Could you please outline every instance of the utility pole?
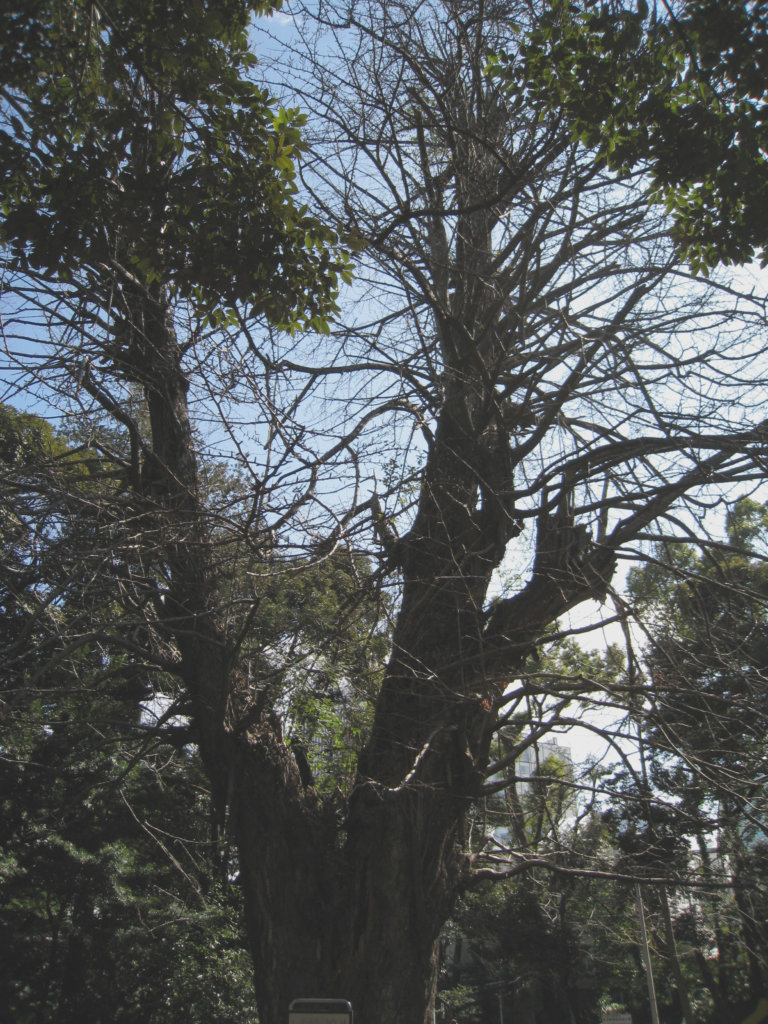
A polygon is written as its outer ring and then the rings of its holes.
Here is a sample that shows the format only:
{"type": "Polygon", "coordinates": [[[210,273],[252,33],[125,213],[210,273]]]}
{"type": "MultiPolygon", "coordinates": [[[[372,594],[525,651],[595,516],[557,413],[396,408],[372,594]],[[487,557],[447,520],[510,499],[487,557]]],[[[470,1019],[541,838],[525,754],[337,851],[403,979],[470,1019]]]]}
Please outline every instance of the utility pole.
{"type": "Polygon", "coordinates": [[[635,886],[638,915],[640,923],[643,955],[647,980],[648,994],[652,1024],[659,1024],[659,1020],[654,981],[643,905],[641,887],[639,881],[635,886]]]}

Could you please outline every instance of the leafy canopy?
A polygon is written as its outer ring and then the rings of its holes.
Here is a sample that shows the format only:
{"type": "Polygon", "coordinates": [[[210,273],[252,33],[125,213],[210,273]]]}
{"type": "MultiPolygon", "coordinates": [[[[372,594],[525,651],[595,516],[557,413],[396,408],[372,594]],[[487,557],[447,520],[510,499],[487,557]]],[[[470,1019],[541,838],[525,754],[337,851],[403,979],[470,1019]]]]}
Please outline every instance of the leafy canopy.
{"type": "Polygon", "coordinates": [[[78,0],[62,4],[40,0],[5,9],[0,16],[0,65],[3,69],[0,127],[0,204],[4,221],[0,234],[18,269],[66,278],[77,267],[99,272],[120,264],[149,284],[158,280],[178,296],[194,299],[205,311],[242,304],[280,324],[309,323],[321,329],[334,308],[339,276],[349,273],[335,234],[295,202],[296,159],[304,149],[300,132],[305,118],[296,110],[281,108],[249,78],[256,60],[247,48],[250,12],[266,13],[280,6],[270,0],[213,2],[104,0],[99,4],[78,0]]]}
{"type": "Polygon", "coordinates": [[[655,780],[672,791],[683,788],[676,766],[682,757],[688,771],[695,771],[696,792],[714,794],[723,809],[730,806],[740,815],[765,804],[761,786],[755,781],[763,776],[766,761],[765,722],[768,711],[768,684],[764,670],[768,656],[768,566],[764,557],[768,517],[766,507],[747,497],[736,502],[727,519],[727,544],[697,555],[682,544],[666,544],[656,551],[656,562],[630,573],[630,591],[649,628],[650,645],[645,656],[653,687],[653,707],[649,717],[649,742],[672,759],[668,778],[659,772],[655,780]]]}
{"type": "Polygon", "coordinates": [[[635,4],[553,1],[539,27],[526,35],[519,58],[500,53],[493,60],[493,69],[513,86],[546,97],[551,109],[561,110],[575,135],[619,173],[640,166],[650,174],[652,198],[665,203],[675,219],[674,235],[680,253],[696,271],[705,271],[719,262],[744,263],[756,257],[768,261],[768,91],[768,3],[739,0],[686,0],[674,6],[664,2],[663,18],[643,0],[635,4]]]}

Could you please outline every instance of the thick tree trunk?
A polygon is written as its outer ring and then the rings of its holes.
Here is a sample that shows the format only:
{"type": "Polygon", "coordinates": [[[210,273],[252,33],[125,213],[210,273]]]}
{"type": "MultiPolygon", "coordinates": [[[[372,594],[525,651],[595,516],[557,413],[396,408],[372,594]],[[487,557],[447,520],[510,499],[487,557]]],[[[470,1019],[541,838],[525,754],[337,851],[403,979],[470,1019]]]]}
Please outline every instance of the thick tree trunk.
{"type": "MultiPolygon", "coordinates": [[[[217,582],[201,505],[183,372],[168,312],[161,304],[143,315],[136,375],[146,389],[152,435],[152,465],[146,475],[170,576],[163,623],[179,649],[181,675],[192,700],[193,720],[218,803],[231,805],[262,1024],[285,1024],[291,999],[316,996],[351,999],[358,1018],[371,1024],[427,1020],[433,1003],[437,977],[437,941],[460,885],[463,868],[457,840],[468,801],[475,795],[477,772],[466,734],[480,705],[458,674],[466,644],[478,635],[478,584],[433,569],[450,564],[450,539],[442,524],[425,585],[420,568],[406,593],[404,622],[385,686],[391,693],[351,801],[323,800],[303,781],[293,756],[281,738],[279,720],[267,713],[251,722],[219,617],[217,582]]],[[[430,505],[425,518],[447,517],[449,511],[430,505]]]]}
{"type": "Polygon", "coordinates": [[[460,871],[441,823],[433,822],[431,841],[424,842],[424,809],[420,792],[403,791],[385,796],[373,795],[353,812],[346,844],[335,849],[332,841],[336,826],[320,809],[315,817],[299,813],[278,832],[263,829],[256,814],[240,812],[238,827],[241,872],[254,959],[256,992],[263,1024],[285,1023],[290,999],[306,997],[344,998],[352,1001],[357,1018],[375,1024],[396,1021],[425,1022],[434,999],[437,976],[437,941],[456,889],[460,871]]]}
{"type": "Polygon", "coordinates": [[[322,805],[310,790],[303,789],[297,769],[281,742],[275,724],[263,723],[243,737],[235,778],[240,862],[255,964],[257,996],[264,1024],[284,1023],[290,999],[317,996],[351,999],[358,1019],[370,1024],[429,1021],[436,991],[439,935],[468,872],[462,849],[463,819],[482,782],[496,691],[478,670],[485,592],[505,542],[495,523],[492,544],[471,512],[477,502],[477,478],[466,448],[478,442],[449,418],[438,433],[437,454],[412,533],[405,541],[403,598],[371,738],[361,757],[357,783],[346,806],[322,805]]]}
{"type": "Polygon", "coordinates": [[[404,575],[403,599],[371,737],[362,757],[356,786],[345,807],[322,806],[303,786],[272,724],[247,734],[236,773],[237,823],[241,866],[256,973],[257,996],[265,1024],[284,1023],[291,998],[318,996],[351,999],[358,1019],[370,1024],[429,1021],[435,997],[439,935],[468,872],[462,847],[464,817],[482,784],[498,688],[480,672],[485,593],[514,523],[476,515],[478,481],[472,454],[479,443],[469,416],[457,422],[455,408],[442,421],[415,525],[401,552],[404,575]]]}
{"type": "Polygon", "coordinates": [[[152,459],[143,486],[170,576],[161,623],[176,644],[200,748],[221,817],[226,804],[231,808],[262,1024],[285,1024],[290,1000],[303,997],[349,998],[364,1024],[424,1024],[436,998],[438,936],[470,869],[462,853],[464,818],[483,781],[496,712],[509,672],[524,659],[531,637],[567,605],[569,588],[541,571],[516,643],[508,614],[503,621],[504,673],[489,665],[489,641],[497,647],[500,631],[484,611],[488,585],[509,540],[519,529],[506,493],[511,487],[507,442],[482,395],[483,364],[457,374],[447,391],[412,530],[395,552],[403,573],[402,600],[371,736],[361,756],[356,784],[349,799],[318,797],[282,739],[279,720],[267,710],[255,718],[220,616],[218,584],[198,483],[185,380],[169,312],[159,297],[153,309],[145,306],[133,345],[134,378],[145,387],[152,434],[152,459]]]}

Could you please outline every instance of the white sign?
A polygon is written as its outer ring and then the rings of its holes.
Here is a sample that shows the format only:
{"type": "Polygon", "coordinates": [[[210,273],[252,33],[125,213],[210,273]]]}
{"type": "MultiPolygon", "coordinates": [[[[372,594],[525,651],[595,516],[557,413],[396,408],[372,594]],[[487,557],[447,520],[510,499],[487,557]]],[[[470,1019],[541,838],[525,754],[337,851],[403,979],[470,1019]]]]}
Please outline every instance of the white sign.
{"type": "Polygon", "coordinates": [[[342,1000],[300,999],[293,1001],[289,1008],[289,1024],[352,1024],[353,1019],[352,1006],[348,1001],[342,1000]]]}
{"type": "Polygon", "coordinates": [[[608,1011],[604,1013],[601,1024],[632,1024],[632,1015],[623,1011],[608,1011]]]}
{"type": "Polygon", "coordinates": [[[289,1024],[350,1024],[352,1019],[350,1015],[345,1013],[313,1012],[302,1011],[298,1013],[294,1011],[289,1013],[289,1024]]]}

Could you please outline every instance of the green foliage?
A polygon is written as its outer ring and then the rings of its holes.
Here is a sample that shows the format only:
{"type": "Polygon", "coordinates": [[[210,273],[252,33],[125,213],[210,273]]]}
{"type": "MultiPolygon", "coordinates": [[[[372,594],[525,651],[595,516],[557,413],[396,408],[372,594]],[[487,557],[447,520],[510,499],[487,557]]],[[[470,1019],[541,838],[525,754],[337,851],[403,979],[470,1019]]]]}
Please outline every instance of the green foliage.
{"type": "MultiPolygon", "coordinates": [[[[252,1018],[250,963],[239,927],[237,865],[220,825],[214,842],[212,802],[176,680],[167,667],[160,599],[167,569],[156,550],[135,554],[134,537],[141,510],[127,517],[123,479],[111,461],[83,443],[73,443],[36,417],[0,406],[0,642],[2,735],[0,746],[0,943],[11,952],[0,967],[0,998],[19,1022],[53,1019],[95,1021],[242,1021],[252,1018]]],[[[213,528],[219,580],[231,608],[228,623],[257,706],[278,706],[294,744],[303,746],[318,790],[352,787],[355,755],[363,744],[389,641],[366,558],[343,552],[307,563],[283,562],[265,541],[244,549],[236,526],[238,508],[251,515],[252,497],[241,480],[216,464],[202,466],[202,490],[211,509],[227,507],[230,525],[213,528]],[[259,573],[258,618],[251,622],[253,572],[259,573]]],[[[120,432],[96,426],[89,430],[90,440],[119,459],[128,447],[120,432]]]]}
{"type": "Polygon", "coordinates": [[[260,598],[258,623],[250,638],[256,660],[260,651],[267,652],[259,698],[265,702],[278,701],[291,740],[305,751],[318,789],[350,790],[355,777],[357,755],[365,742],[389,647],[389,633],[385,602],[372,586],[370,566],[366,558],[344,551],[319,562],[285,565],[274,562],[260,598]]]}
{"type": "Polygon", "coordinates": [[[768,568],[759,550],[765,543],[766,509],[751,500],[743,499],[734,505],[727,522],[728,544],[698,555],[683,545],[667,545],[657,551],[656,563],[630,574],[630,588],[640,611],[650,616],[654,641],[646,656],[657,704],[651,721],[653,742],[661,749],[684,753],[690,765],[704,770],[722,799],[739,802],[754,799],[754,779],[765,756],[765,724],[768,713],[768,689],[763,672],[768,654],[768,568]]]}
{"type": "Polygon", "coordinates": [[[680,252],[696,271],[705,272],[720,261],[742,263],[768,254],[768,178],[765,80],[768,66],[768,23],[765,2],[745,4],[742,0],[687,0],[665,19],[645,3],[574,4],[555,0],[537,30],[527,34],[518,64],[501,53],[492,66],[514,89],[546,97],[551,109],[561,109],[575,135],[620,174],[638,166],[650,175],[652,198],[665,203],[674,219],[674,236],[680,252]]]}
{"type": "Polygon", "coordinates": [[[544,677],[550,676],[554,679],[560,678],[575,682],[579,680],[590,681],[598,688],[606,688],[615,684],[625,670],[625,661],[623,652],[617,645],[611,644],[601,650],[585,650],[573,638],[566,638],[548,648],[534,664],[529,664],[528,672],[534,677],[544,677]]]}
{"type": "Polygon", "coordinates": [[[701,897],[681,919],[681,934],[694,952],[699,970],[690,981],[693,989],[706,992],[703,1002],[714,1007],[712,1020],[727,1020],[725,1005],[749,1007],[768,988],[768,934],[765,929],[765,888],[759,865],[764,861],[768,828],[768,807],[763,781],[767,752],[768,697],[765,668],[768,653],[768,572],[765,559],[766,507],[746,497],[736,502],[726,519],[727,541],[698,552],[682,544],[659,545],[649,566],[630,575],[630,589],[651,630],[645,657],[652,686],[652,702],[646,731],[646,761],[654,794],[671,802],[675,811],[660,823],[661,803],[648,803],[632,828],[624,828],[624,846],[632,838],[636,847],[627,853],[666,860],[663,841],[681,843],[686,834],[696,841],[703,877],[715,881],[730,873],[734,890],[701,897]]]}
{"type": "Polygon", "coordinates": [[[177,295],[191,299],[214,320],[237,303],[280,324],[323,326],[334,305],[339,278],[349,270],[334,233],[294,202],[297,159],[303,150],[301,113],[282,108],[249,78],[255,61],[247,47],[250,12],[264,13],[277,5],[265,2],[198,3],[110,0],[98,5],[76,0],[62,4],[41,0],[4,10],[0,22],[0,65],[4,70],[0,127],[0,206],[4,218],[0,236],[18,268],[65,280],[85,268],[98,273],[120,264],[148,287],[157,282],[177,295]]]}
{"type": "Polygon", "coordinates": [[[178,1019],[244,1021],[254,1012],[248,997],[250,967],[232,895],[217,873],[206,828],[208,798],[198,759],[189,752],[138,746],[126,722],[127,707],[84,676],[78,681],[60,678],[46,686],[45,695],[3,732],[0,849],[3,866],[0,888],[0,939],[6,952],[0,971],[0,998],[14,1021],[62,1020],[171,1022],[178,1019]]]}
{"type": "MultiPolygon", "coordinates": [[[[669,885],[646,884],[642,887],[661,1021],[678,1023],[686,1000],[697,1023],[726,1024],[744,1019],[765,992],[768,942],[765,876],[765,744],[768,571],[765,560],[768,514],[765,506],[744,497],[729,510],[724,543],[702,547],[679,543],[660,544],[645,567],[630,574],[630,593],[652,639],[645,654],[650,700],[641,707],[639,678],[628,711],[643,734],[643,754],[604,771],[601,789],[611,795],[578,819],[562,821],[571,773],[565,762],[543,757],[537,776],[523,789],[485,803],[483,825],[490,820],[497,833],[505,821],[517,858],[536,857],[537,866],[504,887],[474,892],[464,901],[447,935],[442,980],[447,1019],[498,1020],[497,998],[503,993],[505,1015],[545,1021],[564,1016],[559,998],[574,1012],[590,1014],[599,1000],[628,1008],[636,1019],[647,1019],[648,1006],[634,884],[609,877],[669,879],[669,885]],[[549,874],[540,862],[586,874],[549,874]],[[693,874],[705,887],[691,890],[684,884],[693,874]]],[[[546,697],[566,680],[574,692],[592,685],[607,694],[628,686],[627,669],[620,649],[586,653],[574,642],[561,642],[528,664],[529,677],[544,693],[538,713],[522,715],[507,729],[498,758],[524,739],[532,721],[546,721],[546,697]]]]}
{"type": "MultiPolygon", "coordinates": [[[[566,914],[558,911],[556,897],[549,901],[546,884],[528,878],[523,881],[507,883],[473,892],[462,899],[451,929],[445,935],[439,1001],[447,1020],[464,1021],[497,1020],[501,1001],[504,1017],[544,1023],[559,1019],[572,1020],[579,1024],[592,1024],[598,1020],[596,979],[588,962],[586,952],[566,914]]],[[[565,910],[567,900],[563,897],[560,909],[565,910]]]]}
{"type": "Polygon", "coordinates": [[[57,439],[51,426],[41,418],[29,413],[20,412],[6,405],[0,405],[0,464],[7,467],[32,466],[39,464],[43,455],[50,457],[66,452],[66,445],[57,439]]]}
{"type": "Polygon", "coordinates": [[[44,1020],[110,1022],[243,1021],[251,1018],[250,970],[229,875],[232,869],[210,836],[210,797],[199,760],[181,724],[157,731],[153,724],[162,707],[151,699],[169,686],[159,672],[127,655],[111,637],[118,610],[114,579],[102,579],[98,595],[88,597],[82,574],[99,546],[99,525],[83,495],[104,486],[94,452],[70,447],[39,418],[3,406],[0,410],[0,607],[0,725],[0,943],[5,952],[0,965],[0,999],[9,1018],[24,1024],[44,1020]]]}

